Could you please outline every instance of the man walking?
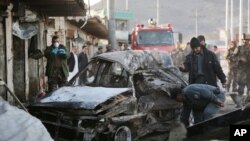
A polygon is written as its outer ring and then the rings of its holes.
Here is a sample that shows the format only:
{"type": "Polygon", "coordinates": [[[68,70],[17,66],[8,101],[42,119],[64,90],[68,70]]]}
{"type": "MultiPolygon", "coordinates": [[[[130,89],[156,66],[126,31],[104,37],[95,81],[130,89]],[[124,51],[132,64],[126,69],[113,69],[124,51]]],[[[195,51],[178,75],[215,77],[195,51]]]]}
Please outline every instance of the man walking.
{"type": "Polygon", "coordinates": [[[200,42],[197,38],[193,37],[190,42],[190,45],[192,49],[192,52],[188,55],[187,55],[183,65],[179,66],[180,71],[187,72],[189,72],[189,83],[192,84],[209,84],[207,85],[217,86],[217,77],[219,78],[223,86],[224,87],[225,87],[226,81],[226,77],[216,56],[213,52],[209,50],[204,47],[201,48],[200,42]]]}
{"type": "Polygon", "coordinates": [[[238,92],[241,97],[244,93],[244,89],[247,85],[248,92],[250,88],[250,82],[249,84],[250,76],[249,72],[250,66],[249,68],[250,63],[250,59],[249,55],[250,51],[250,43],[249,45],[250,38],[250,34],[243,34],[243,45],[238,47],[238,60],[237,81],[239,86],[238,88],[238,92]]]}
{"type": "Polygon", "coordinates": [[[228,78],[227,87],[226,88],[228,93],[230,91],[231,85],[232,83],[232,92],[236,92],[237,90],[237,75],[238,63],[238,59],[237,52],[238,54],[238,49],[236,45],[236,42],[235,41],[231,41],[229,49],[227,50],[226,59],[228,62],[229,70],[228,74],[228,78]]]}

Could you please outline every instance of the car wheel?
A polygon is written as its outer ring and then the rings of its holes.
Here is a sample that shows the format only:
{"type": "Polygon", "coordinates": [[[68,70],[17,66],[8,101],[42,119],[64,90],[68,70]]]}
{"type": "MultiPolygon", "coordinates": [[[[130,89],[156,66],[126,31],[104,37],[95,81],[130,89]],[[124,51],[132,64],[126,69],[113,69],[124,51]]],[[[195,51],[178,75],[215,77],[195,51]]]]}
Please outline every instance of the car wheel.
{"type": "Polygon", "coordinates": [[[132,137],[131,130],[126,126],[122,126],[118,128],[115,133],[114,140],[115,141],[132,141],[132,137]]]}

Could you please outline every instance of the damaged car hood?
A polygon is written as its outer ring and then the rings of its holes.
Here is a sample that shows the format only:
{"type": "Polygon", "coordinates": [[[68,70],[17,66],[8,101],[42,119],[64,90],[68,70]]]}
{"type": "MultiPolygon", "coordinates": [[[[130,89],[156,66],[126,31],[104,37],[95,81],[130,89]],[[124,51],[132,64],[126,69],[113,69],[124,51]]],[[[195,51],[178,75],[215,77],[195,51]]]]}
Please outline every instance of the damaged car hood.
{"type": "Polygon", "coordinates": [[[142,69],[141,70],[153,69],[162,68],[166,68],[170,66],[173,66],[173,63],[171,58],[169,54],[165,52],[153,51],[131,50],[127,50],[129,51],[118,51],[106,53],[101,54],[96,57],[97,58],[114,62],[118,62],[128,71],[132,74],[136,73],[136,70],[142,69]]]}
{"type": "Polygon", "coordinates": [[[67,107],[62,105],[72,105],[72,108],[76,108],[93,109],[98,105],[115,96],[130,90],[130,88],[109,88],[99,87],[81,86],[77,86],[75,87],[64,87],[60,88],[55,91],[49,96],[42,99],[41,98],[40,102],[37,104],[41,106],[44,105],[50,105],[62,107],[67,107]]]}

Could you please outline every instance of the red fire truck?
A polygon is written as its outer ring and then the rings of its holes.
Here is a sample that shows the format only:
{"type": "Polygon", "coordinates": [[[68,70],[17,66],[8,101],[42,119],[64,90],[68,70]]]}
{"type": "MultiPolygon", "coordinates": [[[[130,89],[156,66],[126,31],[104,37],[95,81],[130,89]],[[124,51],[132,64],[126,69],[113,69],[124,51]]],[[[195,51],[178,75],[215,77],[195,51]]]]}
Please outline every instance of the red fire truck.
{"type": "Polygon", "coordinates": [[[131,48],[134,50],[154,50],[165,51],[171,53],[175,46],[174,40],[173,29],[170,24],[167,24],[163,26],[159,27],[157,26],[155,21],[152,19],[150,19],[149,22],[149,26],[146,27],[141,24],[137,24],[135,29],[133,29],[133,30],[129,38],[129,39],[131,43],[131,48]]]}

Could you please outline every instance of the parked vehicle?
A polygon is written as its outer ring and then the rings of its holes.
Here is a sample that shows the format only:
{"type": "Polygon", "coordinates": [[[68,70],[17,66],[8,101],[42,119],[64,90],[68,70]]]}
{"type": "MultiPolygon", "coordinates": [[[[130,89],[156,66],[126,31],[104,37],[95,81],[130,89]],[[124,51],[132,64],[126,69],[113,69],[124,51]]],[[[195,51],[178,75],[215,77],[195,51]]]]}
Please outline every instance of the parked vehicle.
{"type": "MultiPolygon", "coordinates": [[[[141,140],[145,141],[150,140],[155,140],[159,141],[168,139],[172,130],[177,127],[181,127],[179,121],[180,112],[182,105],[171,98],[171,90],[186,86],[186,82],[180,78],[178,69],[174,67],[170,56],[166,53],[155,51],[141,51],[129,50],[127,51],[119,51],[101,54],[97,56],[69,82],[69,86],[62,87],[49,94],[35,103],[29,106],[30,113],[39,118],[44,123],[51,135],[56,140],[102,141],[107,140],[122,141],[141,140]],[[82,86],[77,85],[80,77],[86,77],[86,85],[82,86]]],[[[176,130],[179,138],[184,138],[185,135],[180,135],[181,130],[176,130]]]]}

